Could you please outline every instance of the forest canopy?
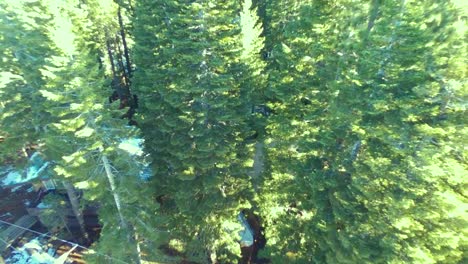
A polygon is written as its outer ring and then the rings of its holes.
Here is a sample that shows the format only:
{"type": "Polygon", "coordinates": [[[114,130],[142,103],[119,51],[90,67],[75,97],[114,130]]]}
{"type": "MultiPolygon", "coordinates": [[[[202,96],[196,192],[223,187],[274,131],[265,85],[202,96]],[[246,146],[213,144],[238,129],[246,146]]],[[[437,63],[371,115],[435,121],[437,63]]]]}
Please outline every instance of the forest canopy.
{"type": "Polygon", "coordinates": [[[27,149],[35,149],[48,162],[51,178],[83,193],[73,206],[79,220],[79,209],[88,204],[99,204],[100,236],[85,257],[89,263],[468,263],[467,105],[468,95],[468,6],[465,1],[431,0],[326,0],[224,0],[7,0],[0,3],[0,166],[11,164],[20,167],[28,157],[27,149]]]}

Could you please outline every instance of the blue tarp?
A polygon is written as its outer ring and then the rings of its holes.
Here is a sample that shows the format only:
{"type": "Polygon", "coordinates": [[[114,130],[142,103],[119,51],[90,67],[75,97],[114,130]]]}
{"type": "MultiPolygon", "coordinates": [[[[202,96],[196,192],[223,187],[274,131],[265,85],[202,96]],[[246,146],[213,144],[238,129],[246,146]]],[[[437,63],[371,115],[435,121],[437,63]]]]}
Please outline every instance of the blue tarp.
{"type": "Polygon", "coordinates": [[[252,245],[253,245],[254,241],[253,231],[246,219],[245,215],[241,212],[238,216],[238,219],[243,227],[243,228],[239,233],[239,234],[241,237],[240,243],[241,247],[248,247],[252,245]]]}
{"type": "Polygon", "coordinates": [[[46,170],[50,162],[45,162],[42,158],[39,153],[35,152],[30,158],[28,163],[28,167],[23,172],[10,167],[5,178],[0,182],[1,186],[5,186],[14,185],[27,182],[40,176],[46,176],[46,170]]]}

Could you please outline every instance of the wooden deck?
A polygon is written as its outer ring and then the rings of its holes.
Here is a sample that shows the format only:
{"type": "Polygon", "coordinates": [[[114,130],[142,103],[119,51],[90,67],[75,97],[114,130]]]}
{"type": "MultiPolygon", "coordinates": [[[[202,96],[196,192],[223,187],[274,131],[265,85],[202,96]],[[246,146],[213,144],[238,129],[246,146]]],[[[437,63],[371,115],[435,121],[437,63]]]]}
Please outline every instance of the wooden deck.
{"type": "MultiPolygon", "coordinates": [[[[69,254],[67,259],[73,263],[74,264],[86,264],[86,263],[82,258],[82,253],[80,248],[78,248],[74,250],[69,254]]],[[[54,245],[54,248],[56,248],[56,258],[68,252],[72,247],[70,244],[62,243],[59,245],[54,245]]],[[[53,243],[51,244],[56,244],[54,243],[53,243]]]]}
{"type": "Polygon", "coordinates": [[[19,219],[14,223],[16,226],[10,226],[6,229],[0,233],[0,252],[2,252],[8,247],[27,230],[23,229],[24,228],[29,228],[33,226],[38,220],[35,216],[25,215],[19,219]]]}

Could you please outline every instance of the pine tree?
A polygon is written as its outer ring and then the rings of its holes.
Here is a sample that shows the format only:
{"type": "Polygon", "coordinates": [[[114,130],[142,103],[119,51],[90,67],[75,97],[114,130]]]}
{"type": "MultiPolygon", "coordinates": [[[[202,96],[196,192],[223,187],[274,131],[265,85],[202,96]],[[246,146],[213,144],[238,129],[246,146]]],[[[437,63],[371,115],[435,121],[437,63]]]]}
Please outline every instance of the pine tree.
{"type": "MultiPolygon", "coordinates": [[[[306,263],[323,261],[317,256],[318,241],[311,236],[310,227],[314,225],[311,221],[316,206],[312,200],[306,175],[312,173],[313,168],[320,160],[318,152],[315,152],[320,143],[316,138],[319,133],[318,127],[323,119],[321,115],[328,106],[327,102],[328,92],[320,84],[334,74],[333,70],[323,68],[323,64],[335,65],[336,58],[330,58],[329,54],[336,54],[336,33],[333,33],[338,24],[328,25],[341,6],[334,3],[316,3],[288,1],[275,1],[266,6],[265,30],[268,77],[267,95],[269,100],[268,106],[272,109],[272,115],[268,117],[266,129],[267,172],[260,196],[260,213],[265,225],[267,244],[263,254],[270,258],[274,263],[289,262],[306,263]]],[[[319,131],[322,137],[326,136],[327,131],[319,131]]]]}
{"type": "MultiPolygon", "coordinates": [[[[51,4],[46,1],[35,1],[23,5],[17,3],[14,10],[5,15],[5,25],[12,28],[5,28],[5,37],[3,44],[12,45],[4,50],[11,51],[13,56],[4,69],[4,74],[17,72],[17,80],[14,75],[10,75],[12,82],[7,85],[2,99],[6,99],[4,124],[6,129],[3,131],[11,134],[15,133],[15,137],[7,136],[6,144],[1,146],[6,148],[2,154],[11,153],[32,144],[36,151],[44,151],[43,137],[48,130],[49,124],[60,118],[51,114],[48,108],[52,105],[46,101],[53,98],[58,99],[55,95],[49,92],[50,82],[59,68],[64,66],[67,60],[65,46],[55,40],[53,29],[61,30],[51,4]],[[16,100],[7,100],[11,96],[15,96],[16,100]],[[15,123],[9,123],[12,119],[15,123]],[[20,107],[24,110],[19,111],[20,107]]],[[[83,234],[86,238],[82,217],[76,204],[74,208],[83,234]]],[[[57,207],[53,206],[49,211],[62,211],[62,206],[57,207]]],[[[5,5],[5,10],[13,8],[5,5]]],[[[55,212],[60,217],[65,217],[58,212],[55,212]]],[[[64,227],[68,229],[65,223],[64,227]]]]}
{"type": "Polygon", "coordinates": [[[445,58],[450,45],[452,53],[462,52],[462,46],[449,26],[458,17],[451,6],[433,2],[420,6],[399,1],[373,1],[370,6],[344,1],[330,3],[305,5],[296,10],[296,19],[289,19],[283,25],[284,18],[276,17],[274,11],[286,14],[272,7],[270,18],[270,32],[277,32],[271,36],[266,35],[266,43],[272,43],[269,75],[272,106],[276,113],[269,121],[268,132],[271,136],[271,144],[267,149],[272,177],[265,182],[265,190],[262,196],[262,217],[267,220],[267,253],[274,262],[319,263],[386,263],[390,262],[441,263],[456,263],[462,259],[461,249],[465,243],[457,233],[462,233],[459,224],[464,222],[462,215],[448,205],[459,207],[465,198],[459,193],[461,176],[467,168],[460,159],[456,163],[450,155],[461,156],[452,144],[451,154],[437,155],[438,167],[444,168],[446,163],[457,170],[436,171],[434,166],[422,165],[433,163],[436,149],[431,141],[437,135],[446,139],[446,144],[457,138],[456,133],[432,134],[436,131],[453,131],[462,110],[454,106],[453,117],[443,117],[441,99],[447,88],[442,76],[450,76],[455,84],[464,79],[458,59],[444,60],[444,67],[437,68],[437,58],[445,58]],[[452,242],[437,246],[426,239],[428,234],[437,242],[444,233],[452,242]],[[427,177],[437,172],[447,180],[427,177]],[[440,117],[455,120],[442,122],[440,117]],[[441,70],[449,65],[453,70],[441,70]],[[302,15],[306,10],[311,16],[302,15]]]}
{"type": "Polygon", "coordinates": [[[47,28],[51,26],[51,16],[46,7],[37,1],[15,6],[2,2],[0,14],[2,35],[0,43],[3,61],[0,67],[1,73],[0,121],[2,141],[0,145],[1,161],[16,159],[16,152],[23,150],[26,156],[25,148],[38,144],[41,132],[47,129],[47,124],[54,120],[44,109],[44,104],[45,99],[42,93],[42,89],[46,82],[47,67],[54,67],[53,56],[60,55],[50,39],[47,28]]]}
{"type": "Polygon", "coordinates": [[[228,1],[222,4],[212,1],[198,1],[182,5],[171,1],[149,3],[142,1],[135,8],[136,20],[134,24],[135,47],[134,60],[137,66],[133,83],[140,97],[140,115],[138,122],[142,128],[153,162],[155,187],[164,201],[162,209],[165,213],[167,226],[171,233],[169,244],[180,244],[187,258],[202,261],[208,257],[215,261],[233,261],[240,252],[238,243],[236,218],[241,209],[250,207],[251,193],[250,181],[247,174],[250,167],[242,153],[246,148],[243,141],[246,136],[252,133],[246,123],[251,111],[252,102],[242,100],[251,91],[241,89],[240,82],[241,74],[250,70],[242,65],[241,27],[239,21],[240,6],[234,1],[228,1]]]}
{"type": "MultiPolygon", "coordinates": [[[[119,110],[117,105],[107,103],[111,88],[105,74],[105,66],[96,59],[102,54],[107,39],[103,38],[117,20],[117,12],[113,18],[105,12],[99,14],[96,2],[88,1],[86,5],[82,4],[80,8],[74,8],[70,5],[62,6],[63,10],[73,13],[72,20],[75,30],[75,53],[55,68],[49,67],[42,89],[44,112],[54,118],[41,136],[42,148],[48,159],[53,160],[57,179],[65,180],[79,188],[85,189],[84,199],[87,203],[98,201],[100,206],[100,218],[103,223],[102,238],[94,248],[116,259],[138,263],[140,256],[139,245],[141,241],[136,239],[137,233],[148,232],[140,230],[154,211],[147,203],[140,204],[138,199],[148,199],[148,193],[140,187],[146,183],[139,176],[144,167],[144,160],[127,151],[122,145],[122,141],[139,136],[137,130],[126,125],[127,121],[121,118],[124,110],[119,110]],[[101,26],[93,32],[81,30],[88,24],[101,26]],[[122,250],[121,243],[132,245],[122,250]]],[[[92,261],[114,261],[101,259],[100,255],[91,255],[87,257],[92,261]]],[[[118,9],[110,2],[109,13],[118,9]]]]}
{"type": "MultiPolygon", "coordinates": [[[[466,244],[460,236],[465,217],[456,208],[466,201],[461,192],[461,175],[466,174],[466,165],[459,159],[461,151],[454,144],[458,137],[455,127],[459,125],[461,109],[454,104],[451,113],[444,113],[444,94],[447,89],[457,94],[467,75],[459,68],[460,62],[457,58],[465,52],[452,25],[460,17],[451,4],[431,1],[417,7],[411,2],[397,2],[392,5],[386,4],[379,7],[384,18],[376,21],[369,42],[386,43],[384,52],[378,52],[374,50],[372,60],[380,63],[371,69],[363,66],[359,75],[368,77],[364,90],[370,101],[360,123],[365,135],[366,150],[355,167],[361,178],[352,185],[362,193],[357,197],[366,204],[370,222],[377,223],[372,233],[381,237],[381,246],[387,253],[387,261],[407,261],[417,263],[458,263],[463,257],[463,248],[466,244]],[[391,21],[386,20],[391,12],[397,13],[391,21]],[[383,32],[392,32],[386,39],[382,39],[383,32]],[[376,217],[378,211],[381,215],[384,209],[384,218],[376,217]],[[373,198],[383,195],[382,200],[373,198]]],[[[371,60],[368,56],[363,62],[371,60]]]]}
{"type": "MultiPolygon", "coordinates": [[[[258,186],[262,179],[264,168],[264,152],[265,120],[270,113],[266,103],[265,92],[266,84],[266,80],[264,72],[266,64],[261,58],[261,54],[264,44],[264,38],[261,37],[262,31],[262,26],[257,15],[257,9],[253,6],[252,1],[248,0],[243,1],[241,14],[240,15],[242,42],[242,48],[241,61],[244,65],[239,80],[241,87],[241,100],[248,103],[248,107],[245,111],[251,113],[250,117],[246,117],[253,134],[246,139],[246,142],[252,140],[252,146],[246,145],[252,148],[250,155],[253,155],[253,159],[252,170],[250,174],[255,191],[258,191],[258,186]]],[[[245,152],[246,155],[250,152],[245,152]]]]}

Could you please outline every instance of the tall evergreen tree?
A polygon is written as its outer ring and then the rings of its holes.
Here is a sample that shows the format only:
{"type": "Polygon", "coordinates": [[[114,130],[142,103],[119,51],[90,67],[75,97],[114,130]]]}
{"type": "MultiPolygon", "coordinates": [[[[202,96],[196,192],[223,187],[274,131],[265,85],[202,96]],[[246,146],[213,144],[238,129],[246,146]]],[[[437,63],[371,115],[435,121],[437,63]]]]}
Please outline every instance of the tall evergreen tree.
{"type": "Polygon", "coordinates": [[[97,251],[110,256],[114,259],[102,259],[101,255],[89,255],[89,260],[93,262],[112,262],[116,259],[136,263],[140,262],[140,241],[136,234],[147,232],[145,223],[154,211],[147,202],[140,203],[140,199],[148,200],[151,196],[141,187],[146,183],[140,176],[145,165],[140,153],[136,153],[131,149],[139,146],[131,146],[126,141],[138,138],[137,130],[126,125],[127,121],[121,118],[123,110],[115,104],[106,103],[111,90],[110,81],[106,79],[104,63],[95,58],[104,52],[108,39],[101,36],[108,36],[109,31],[119,29],[112,26],[118,14],[110,15],[117,10],[117,6],[111,2],[107,3],[88,1],[77,9],[67,7],[66,11],[73,13],[72,20],[76,31],[76,52],[68,66],[59,72],[53,80],[55,85],[50,87],[48,99],[52,105],[50,108],[51,114],[60,116],[59,122],[54,123],[46,138],[47,153],[56,161],[55,172],[81,188],[85,188],[85,201],[99,201],[100,209],[99,213],[103,226],[100,239],[95,247],[97,251]],[[98,32],[80,31],[88,24],[96,24],[101,27],[98,32]],[[109,8],[106,12],[99,13],[103,6],[109,8]],[[123,247],[120,245],[129,243],[130,247],[123,247]]]}
{"type": "MultiPolygon", "coordinates": [[[[39,143],[40,149],[55,166],[56,177],[85,190],[85,201],[98,201],[101,206],[100,215],[104,227],[96,248],[114,258],[109,260],[99,259],[101,255],[89,256],[90,260],[98,262],[112,262],[116,259],[134,263],[139,261],[139,241],[136,237],[138,233],[147,232],[146,220],[150,219],[154,210],[146,203],[139,203],[139,199],[147,200],[150,196],[141,188],[146,182],[138,176],[144,168],[143,159],[130,152],[124,141],[138,136],[137,130],[126,125],[126,121],[121,118],[123,112],[116,105],[107,103],[111,89],[110,80],[106,79],[104,63],[100,58],[104,54],[107,37],[119,31],[117,7],[112,1],[102,2],[93,1],[64,3],[61,9],[70,13],[61,14],[62,18],[71,13],[75,31],[75,52],[67,58],[52,40],[52,34],[55,22],[47,8],[47,1],[33,1],[14,11],[7,4],[1,15],[8,33],[1,39],[7,61],[11,63],[2,66],[3,75],[10,81],[2,91],[2,133],[5,133],[5,149],[15,151],[26,144],[39,143]],[[122,243],[130,243],[130,247],[121,247],[122,243]],[[19,38],[21,32],[27,36],[19,38]]],[[[74,209],[79,205],[73,203],[74,209]]]]}
{"type": "MultiPolygon", "coordinates": [[[[236,218],[241,209],[250,207],[252,192],[248,175],[252,162],[252,148],[246,148],[244,139],[253,133],[246,122],[250,115],[254,103],[249,98],[253,84],[247,84],[247,76],[253,70],[247,65],[253,49],[244,52],[245,59],[241,61],[242,53],[240,7],[236,1],[228,1],[221,4],[215,1],[197,1],[184,4],[172,1],[140,1],[135,8],[136,20],[134,24],[135,47],[134,60],[137,66],[133,83],[141,99],[139,123],[147,141],[147,148],[153,159],[155,189],[160,195],[167,220],[163,221],[171,232],[172,243],[177,240],[183,245],[181,249],[187,257],[201,261],[210,258],[214,261],[233,261],[240,252],[238,241],[236,218]]],[[[248,45],[255,44],[247,39],[248,45]]]]}
{"type": "MultiPolygon", "coordinates": [[[[269,119],[269,132],[272,142],[268,150],[271,174],[262,197],[264,206],[262,214],[267,221],[267,252],[274,262],[363,263],[411,262],[418,263],[456,263],[462,259],[463,240],[458,234],[462,232],[458,223],[464,223],[462,213],[448,205],[460,207],[465,198],[458,192],[466,166],[461,159],[455,160],[462,153],[449,146],[452,152],[436,158],[442,162],[437,166],[450,162],[452,169],[443,172],[447,180],[431,178],[437,170],[426,164],[434,163],[434,131],[454,131],[437,135],[447,139],[446,143],[458,140],[453,124],[460,121],[461,108],[452,112],[453,123],[442,121],[440,96],[447,86],[440,78],[453,75],[437,67],[437,58],[450,45],[452,53],[462,52],[462,46],[449,26],[458,15],[449,4],[442,4],[436,1],[422,5],[398,1],[374,1],[368,6],[346,1],[306,4],[297,9],[296,18],[281,24],[285,19],[271,14],[270,21],[272,36],[266,35],[267,43],[272,42],[269,74],[273,108],[277,114],[269,119]],[[438,242],[443,233],[451,238],[449,243],[437,247],[426,239],[429,233],[438,242]],[[439,71],[438,80],[430,73],[439,71]],[[452,182],[449,186],[441,182],[452,182]]],[[[465,78],[456,55],[444,61],[444,67],[455,67],[457,83],[465,78]]],[[[280,14],[287,11],[278,11],[273,4],[271,9],[280,14]]]]}
{"type": "Polygon", "coordinates": [[[466,173],[466,164],[460,157],[461,150],[455,145],[459,137],[457,130],[463,110],[460,105],[452,104],[450,113],[445,109],[446,90],[461,96],[462,83],[466,81],[466,72],[460,68],[460,56],[467,52],[452,26],[460,17],[450,2],[430,1],[418,6],[411,1],[382,4],[379,8],[383,16],[376,21],[367,45],[375,47],[384,42],[384,50],[374,50],[362,56],[359,75],[367,79],[362,88],[370,100],[359,124],[363,130],[366,150],[354,167],[361,177],[352,184],[361,194],[357,196],[366,206],[370,222],[377,223],[371,233],[381,238],[380,244],[387,253],[387,261],[407,261],[417,263],[459,263],[463,257],[463,248],[467,246],[461,235],[466,216],[459,210],[467,200],[460,191],[463,184],[462,175],[466,173]],[[371,60],[378,62],[378,66],[369,67],[371,60]],[[383,39],[384,32],[392,32],[383,39]],[[385,217],[375,217],[383,212],[385,217]]]}
{"type": "Polygon", "coordinates": [[[47,67],[54,67],[53,56],[60,56],[59,52],[50,39],[48,28],[52,26],[51,22],[52,18],[46,7],[39,2],[12,5],[8,3],[2,3],[0,8],[1,30],[2,34],[1,39],[2,63],[0,67],[1,74],[0,121],[1,130],[0,135],[3,139],[0,145],[0,160],[11,159],[16,159],[16,153],[21,150],[26,155],[25,148],[38,143],[41,133],[46,129],[48,122],[53,121],[52,117],[45,112],[44,105],[45,98],[41,95],[41,91],[46,83],[46,77],[47,67]]]}
{"type": "MultiPolygon", "coordinates": [[[[266,65],[261,56],[261,54],[264,44],[264,38],[261,37],[262,31],[262,25],[257,14],[257,10],[253,5],[252,0],[244,0],[240,15],[242,46],[241,61],[243,65],[239,80],[241,87],[241,100],[248,103],[247,106],[251,109],[245,109],[246,113],[250,112],[250,117],[246,117],[250,128],[253,134],[246,139],[247,147],[251,144],[253,159],[252,170],[250,174],[255,192],[258,192],[258,186],[262,180],[265,158],[264,149],[265,129],[266,119],[270,114],[269,109],[266,105],[265,89],[266,87],[266,77],[264,71],[266,65]]],[[[248,155],[249,151],[244,154],[248,155]]]]}

